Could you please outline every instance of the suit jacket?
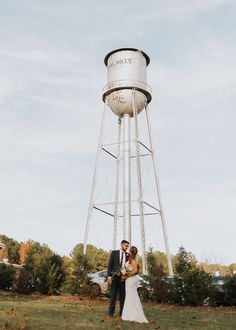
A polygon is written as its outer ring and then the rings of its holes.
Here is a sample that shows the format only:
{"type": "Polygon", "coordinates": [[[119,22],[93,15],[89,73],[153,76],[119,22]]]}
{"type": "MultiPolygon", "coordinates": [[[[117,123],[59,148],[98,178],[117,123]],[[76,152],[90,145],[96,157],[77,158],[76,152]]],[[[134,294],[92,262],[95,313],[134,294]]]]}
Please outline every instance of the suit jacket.
{"type": "MultiPolygon", "coordinates": [[[[113,250],[111,253],[108,264],[108,271],[107,276],[110,277],[111,277],[113,273],[120,270],[120,250],[113,250]]],[[[127,262],[129,258],[129,253],[125,252],[125,261],[127,262]]]]}

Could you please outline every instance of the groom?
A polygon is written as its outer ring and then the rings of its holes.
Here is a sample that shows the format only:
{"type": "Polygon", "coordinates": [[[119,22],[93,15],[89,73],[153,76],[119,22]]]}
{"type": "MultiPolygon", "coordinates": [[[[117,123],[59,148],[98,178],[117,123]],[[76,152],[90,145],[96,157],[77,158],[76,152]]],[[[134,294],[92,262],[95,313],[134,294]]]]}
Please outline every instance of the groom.
{"type": "Polygon", "coordinates": [[[129,246],[129,242],[126,240],[122,240],[121,243],[120,250],[116,250],[112,251],[108,264],[108,277],[107,281],[110,286],[111,284],[110,293],[110,299],[108,313],[108,317],[111,318],[114,316],[115,308],[117,294],[119,291],[120,299],[120,310],[119,315],[121,316],[124,304],[125,296],[125,282],[121,277],[121,269],[123,268],[129,257],[129,254],[126,252],[129,246]]]}

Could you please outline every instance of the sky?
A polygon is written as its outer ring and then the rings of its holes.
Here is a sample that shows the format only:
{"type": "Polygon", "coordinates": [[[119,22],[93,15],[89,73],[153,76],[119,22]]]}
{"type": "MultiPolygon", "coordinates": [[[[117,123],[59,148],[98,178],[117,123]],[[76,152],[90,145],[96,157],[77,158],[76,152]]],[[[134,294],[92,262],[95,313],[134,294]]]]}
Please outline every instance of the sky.
{"type": "MultiPolygon", "coordinates": [[[[152,123],[153,139],[158,161],[158,169],[171,253],[176,254],[181,244],[200,260],[228,264],[235,263],[236,201],[236,95],[236,0],[169,0],[131,1],[31,0],[0,0],[0,232],[21,242],[30,239],[48,244],[55,252],[68,255],[75,245],[83,241],[103,106],[102,89],[106,82],[106,68],[103,61],[106,54],[116,48],[131,47],[141,49],[151,57],[147,78],[153,92],[149,108],[152,123]]],[[[105,229],[111,226],[111,222],[97,224],[96,233],[88,243],[109,249],[110,238],[105,229]]],[[[163,250],[158,241],[162,233],[157,229],[157,235],[153,235],[150,242],[155,248],[163,250]]]]}

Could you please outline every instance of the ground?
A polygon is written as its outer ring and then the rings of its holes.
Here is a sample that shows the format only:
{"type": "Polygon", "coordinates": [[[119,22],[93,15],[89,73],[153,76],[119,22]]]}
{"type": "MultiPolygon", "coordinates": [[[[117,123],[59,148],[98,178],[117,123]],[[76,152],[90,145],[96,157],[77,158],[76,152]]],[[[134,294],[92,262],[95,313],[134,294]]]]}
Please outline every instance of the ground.
{"type": "Polygon", "coordinates": [[[69,296],[43,296],[37,295],[23,296],[12,294],[7,294],[4,292],[0,292],[0,329],[17,329],[21,330],[31,329],[35,330],[40,329],[47,330],[58,329],[69,329],[73,330],[78,329],[130,329],[169,329],[187,329],[201,330],[205,329],[214,330],[220,329],[225,330],[229,329],[236,330],[236,308],[217,308],[201,307],[196,308],[192,307],[182,307],[165,305],[161,305],[154,303],[143,303],[145,313],[149,321],[148,325],[144,325],[131,322],[126,322],[115,319],[111,320],[106,320],[106,315],[108,303],[108,299],[100,299],[92,300],[69,296]]]}

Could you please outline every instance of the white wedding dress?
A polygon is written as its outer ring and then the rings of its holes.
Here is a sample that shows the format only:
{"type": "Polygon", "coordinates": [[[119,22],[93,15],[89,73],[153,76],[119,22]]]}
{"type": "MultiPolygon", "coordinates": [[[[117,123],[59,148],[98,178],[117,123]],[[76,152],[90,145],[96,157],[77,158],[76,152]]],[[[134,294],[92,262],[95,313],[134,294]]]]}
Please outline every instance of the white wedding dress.
{"type": "MultiPolygon", "coordinates": [[[[148,321],[145,316],[143,310],[140,299],[138,295],[137,288],[137,280],[136,276],[132,276],[125,280],[125,288],[126,292],[124,306],[121,318],[126,321],[133,321],[143,323],[148,323],[148,321]]],[[[132,271],[131,267],[132,267],[127,261],[126,266],[128,269],[128,271],[132,271]]]]}

